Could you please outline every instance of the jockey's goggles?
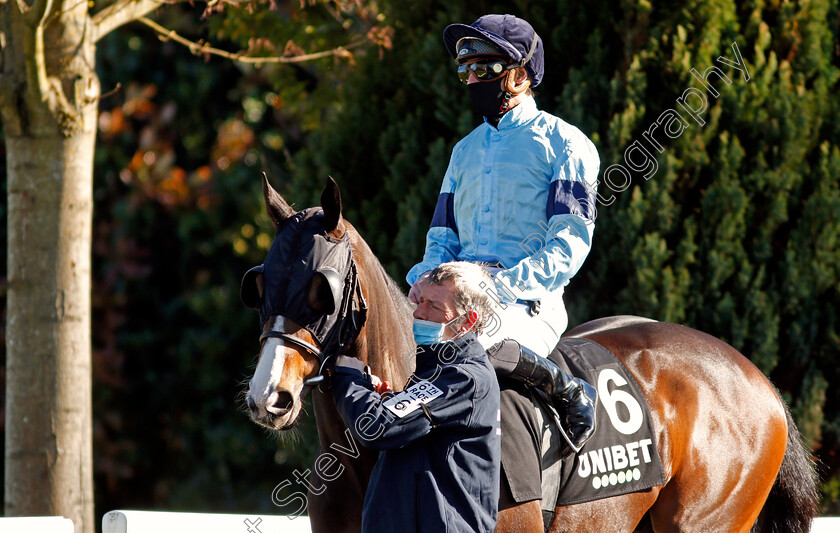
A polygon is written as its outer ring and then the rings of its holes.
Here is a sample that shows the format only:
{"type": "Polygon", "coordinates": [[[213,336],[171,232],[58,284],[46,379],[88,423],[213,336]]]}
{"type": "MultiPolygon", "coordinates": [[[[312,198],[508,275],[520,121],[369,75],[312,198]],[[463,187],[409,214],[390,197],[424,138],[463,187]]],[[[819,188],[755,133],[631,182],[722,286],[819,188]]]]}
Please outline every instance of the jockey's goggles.
{"type": "Polygon", "coordinates": [[[478,62],[458,66],[458,76],[460,81],[464,84],[468,84],[470,73],[474,73],[477,78],[481,81],[489,81],[500,77],[506,71],[519,67],[518,63],[508,63],[504,61],[497,60],[484,63],[478,62]]]}

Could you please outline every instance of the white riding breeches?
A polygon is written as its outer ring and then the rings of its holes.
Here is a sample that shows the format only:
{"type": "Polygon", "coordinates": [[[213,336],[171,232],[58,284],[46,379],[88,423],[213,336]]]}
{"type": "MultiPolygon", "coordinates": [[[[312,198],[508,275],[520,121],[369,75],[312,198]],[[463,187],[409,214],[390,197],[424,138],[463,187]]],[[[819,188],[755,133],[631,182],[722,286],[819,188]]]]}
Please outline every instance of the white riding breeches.
{"type": "Polygon", "coordinates": [[[478,339],[485,349],[507,338],[513,339],[542,357],[547,357],[555,347],[560,337],[568,325],[568,318],[563,299],[563,291],[559,290],[540,301],[539,311],[535,316],[531,315],[529,307],[526,303],[511,303],[497,306],[495,313],[478,339]]]}

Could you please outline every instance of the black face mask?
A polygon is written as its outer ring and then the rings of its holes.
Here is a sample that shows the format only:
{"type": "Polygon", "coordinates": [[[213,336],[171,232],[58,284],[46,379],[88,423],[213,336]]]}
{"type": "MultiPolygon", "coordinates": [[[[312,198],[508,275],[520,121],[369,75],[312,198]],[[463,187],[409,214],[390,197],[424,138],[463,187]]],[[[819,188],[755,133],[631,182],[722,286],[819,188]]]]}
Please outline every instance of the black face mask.
{"type": "Polygon", "coordinates": [[[474,109],[492,123],[497,124],[503,114],[507,111],[509,102],[512,95],[507,91],[502,90],[501,82],[499,79],[485,82],[476,82],[468,85],[470,99],[474,109]]]}

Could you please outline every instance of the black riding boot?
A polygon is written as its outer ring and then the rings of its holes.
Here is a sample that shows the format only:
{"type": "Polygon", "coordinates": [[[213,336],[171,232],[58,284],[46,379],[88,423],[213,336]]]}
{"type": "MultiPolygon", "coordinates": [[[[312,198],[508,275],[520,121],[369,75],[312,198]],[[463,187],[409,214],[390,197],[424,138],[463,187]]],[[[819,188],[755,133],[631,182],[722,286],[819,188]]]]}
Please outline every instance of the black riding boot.
{"type": "Polygon", "coordinates": [[[510,378],[537,388],[546,393],[561,413],[561,424],[575,453],[586,443],[595,431],[597,391],[594,387],[584,380],[570,376],[549,359],[541,357],[511,339],[507,339],[494,345],[486,351],[498,376],[510,378]]]}

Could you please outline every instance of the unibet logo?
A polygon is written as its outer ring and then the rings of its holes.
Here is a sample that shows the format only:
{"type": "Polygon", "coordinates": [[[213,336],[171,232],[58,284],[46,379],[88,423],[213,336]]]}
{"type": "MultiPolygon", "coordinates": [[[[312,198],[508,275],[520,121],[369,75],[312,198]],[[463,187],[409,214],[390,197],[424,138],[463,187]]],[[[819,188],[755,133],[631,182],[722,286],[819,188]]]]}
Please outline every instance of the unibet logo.
{"type": "Polygon", "coordinates": [[[592,477],[592,485],[596,490],[607,486],[628,482],[637,481],[641,478],[641,471],[638,467],[643,463],[651,463],[652,459],[649,448],[652,444],[651,439],[643,439],[637,442],[632,442],[607,447],[580,454],[577,459],[578,463],[577,475],[583,478],[592,477]],[[642,456],[640,462],[639,450],[642,456]]]}

